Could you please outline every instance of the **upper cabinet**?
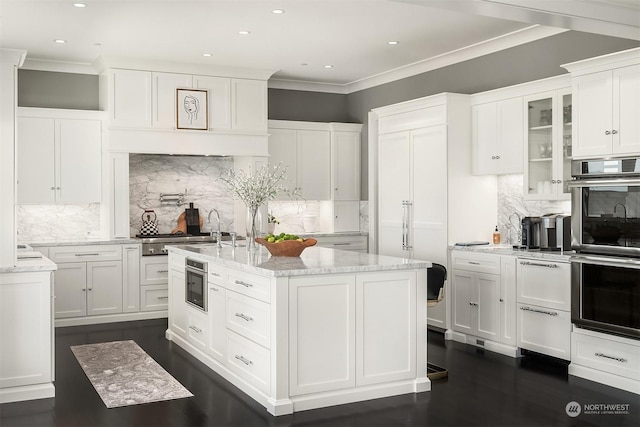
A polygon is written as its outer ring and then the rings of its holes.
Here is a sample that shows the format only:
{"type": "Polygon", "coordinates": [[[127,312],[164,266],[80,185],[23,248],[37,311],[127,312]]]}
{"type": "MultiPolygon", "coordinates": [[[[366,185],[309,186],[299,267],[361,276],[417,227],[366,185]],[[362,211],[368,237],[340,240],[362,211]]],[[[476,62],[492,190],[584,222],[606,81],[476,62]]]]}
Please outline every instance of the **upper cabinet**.
{"type": "Polygon", "coordinates": [[[477,175],[488,174],[504,174],[523,173],[523,120],[522,97],[509,99],[472,106],[472,149],[474,153],[472,167],[473,173],[477,175]]]}
{"type": "Polygon", "coordinates": [[[568,183],[571,178],[571,163],[572,155],[571,142],[572,118],[571,109],[572,98],[569,87],[562,90],[552,91],[525,97],[524,101],[526,118],[526,138],[524,172],[524,199],[529,200],[570,200],[570,194],[568,183]]]}
{"type": "Polygon", "coordinates": [[[24,203],[92,203],[101,201],[102,131],[103,113],[92,111],[78,111],[34,108],[19,108],[17,122],[17,203],[24,203]]]}
{"type": "Polygon", "coordinates": [[[111,128],[129,128],[159,130],[176,130],[177,94],[177,88],[208,90],[208,131],[267,132],[267,80],[172,73],[111,68],[101,74],[101,100],[102,108],[108,108],[111,128]]]}
{"type": "Polygon", "coordinates": [[[564,65],[562,66],[571,72],[573,89],[573,156],[577,158],[587,158],[636,154],[640,151],[640,77],[640,48],[629,50],[564,65]]]}
{"type": "Polygon", "coordinates": [[[333,200],[340,201],[360,201],[360,175],[361,129],[362,125],[358,124],[345,124],[331,123],[331,186],[333,194],[333,200]]]}

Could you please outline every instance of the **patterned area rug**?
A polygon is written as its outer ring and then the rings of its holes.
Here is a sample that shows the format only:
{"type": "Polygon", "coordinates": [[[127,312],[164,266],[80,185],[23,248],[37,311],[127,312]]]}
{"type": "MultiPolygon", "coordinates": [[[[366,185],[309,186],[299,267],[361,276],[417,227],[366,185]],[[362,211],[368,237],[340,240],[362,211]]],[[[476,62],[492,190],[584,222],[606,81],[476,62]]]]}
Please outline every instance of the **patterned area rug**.
{"type": "Polygon", "coordinates": [[[106,406],[111,408],[194,396],[168,373],[154,360],[149,356],[132,340],[74,346],[70,347],[73,353],[106,406]]]}

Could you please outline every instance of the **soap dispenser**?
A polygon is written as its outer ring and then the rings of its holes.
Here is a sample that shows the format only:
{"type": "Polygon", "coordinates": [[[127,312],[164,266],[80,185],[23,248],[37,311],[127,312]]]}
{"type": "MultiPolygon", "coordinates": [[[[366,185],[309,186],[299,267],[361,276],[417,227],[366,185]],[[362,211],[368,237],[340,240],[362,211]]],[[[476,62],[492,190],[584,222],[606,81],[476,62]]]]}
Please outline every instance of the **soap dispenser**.
{"type": "Polygon", "coordinates": [[[499,244],[501,240],[500,231],[499,233],[498,228],[496,224],[495,230],[493,234],[493,244],[499,244]]]}

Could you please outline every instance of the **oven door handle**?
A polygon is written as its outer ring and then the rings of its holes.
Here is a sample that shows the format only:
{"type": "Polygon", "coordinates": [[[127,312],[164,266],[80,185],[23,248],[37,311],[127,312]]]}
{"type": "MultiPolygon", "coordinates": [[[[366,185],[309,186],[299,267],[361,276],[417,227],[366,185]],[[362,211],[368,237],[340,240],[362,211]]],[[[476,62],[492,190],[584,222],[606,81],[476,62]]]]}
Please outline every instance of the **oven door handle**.
{"type": "Polygon", "coordinates": [[[616,186],[627,185],[640,186],[640,178],[604,178],[602,179],[583,179],[573,180],[567,183],[569,188],[579,188],[595,186],[601,187],[606,186],[616,186]]]}
{"type": "Polygon", "coordinates": [[[581,254],[579,255],[572,255],[570,259],[571,262],[579,263],[584,264],[592,264],[616,267],[640,269],[640,260],[632,258],[627,258],[608,256],[603,256],[587,255],[581,254]]]}

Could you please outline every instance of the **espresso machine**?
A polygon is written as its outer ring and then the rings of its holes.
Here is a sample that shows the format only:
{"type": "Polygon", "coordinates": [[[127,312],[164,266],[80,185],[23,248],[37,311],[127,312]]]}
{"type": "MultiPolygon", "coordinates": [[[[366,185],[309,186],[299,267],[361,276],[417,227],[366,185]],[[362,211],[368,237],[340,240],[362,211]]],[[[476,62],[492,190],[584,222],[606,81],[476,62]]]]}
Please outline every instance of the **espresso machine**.
{"type": "Polygon", "coordinates": [[[547,251],[558,251],[571,250],[571,216],[559,214],[546,214],[541,217],[540,250],[547,251]]]}
{"type": "Polygon", "coordinates": [[[525,249],[539,249],[541,244],[541,233],[542,221],[540,217],[524,217],[521,222],[522,226],[522,243],[521,247],[525,249]]]}

